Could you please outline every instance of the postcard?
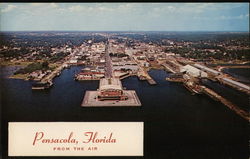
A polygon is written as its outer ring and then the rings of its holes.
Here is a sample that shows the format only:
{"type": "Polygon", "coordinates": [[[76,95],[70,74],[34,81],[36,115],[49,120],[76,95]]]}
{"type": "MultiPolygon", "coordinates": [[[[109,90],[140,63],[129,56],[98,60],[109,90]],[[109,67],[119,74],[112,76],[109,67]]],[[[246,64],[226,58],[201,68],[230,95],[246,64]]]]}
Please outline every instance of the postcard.
{"type": "Polygon", "coordinates": [[[0,3],[0,44],[1,130],[1,145],[0,154],[3,159],[20,158],[50,158],[135,159],[249,159],[249,133],[250,57],[249,22],[249,3],[190,3],[186,2],[178,3],[71,3],[47,3],[0,3]]]}

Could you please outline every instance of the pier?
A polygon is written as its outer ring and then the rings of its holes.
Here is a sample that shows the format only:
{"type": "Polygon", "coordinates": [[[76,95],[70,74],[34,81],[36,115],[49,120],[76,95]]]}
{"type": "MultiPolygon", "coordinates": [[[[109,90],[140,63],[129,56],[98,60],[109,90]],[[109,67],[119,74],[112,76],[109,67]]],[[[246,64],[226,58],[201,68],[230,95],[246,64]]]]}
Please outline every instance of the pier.
{"type": "Polygon", "coordinates": [[[66,63],[64,63],[58,67],[48,75],[43,78],[40,82],[42,83],[46,83],[53,80],[56,76],[60,75],[61,71],[66,67],[66,63]]]}
{"type": "Polygon", "coordinates": [[[156,85],[157,83],[151,78],[152,79],[147,79],[148,83],[152,85],[156,85]]]}
{"type": "Polygon", "coordinates": [[[199,64],[193,64],[197,69],[205,71],[208,75],[205,77],[201,77],[201,73],[197,74],[194,69],[192,70],[194,74],[191,76],[186,74],[185,73],[183,77],[180,73],[181,71],[181,65],[180,65],[176,62],[174,60],[168,61],[167,62],[162,64],[161,64],[167,71],[172,72],[173,76],[168,77],[167,76],[166,80],[174,82],[183,82],[184,86],[194,94],[202,94],[202,93],[207,95],[216,101],[219,101],[237,114],[243,118],[249,121],[250,117],[248,113],[237,106],[211,89],[208,88],[200,84],[199,79],[204,78],[210,79],[211,80],[220,82],[222,84],[227,85],[233,88],[246,93],[250,95],[250,88],[249,86],[239,82],[235,79],[227,75],[223,74],[223,73],[199,64]],[[189,77],[185,79],[184,76],[185,76],[189,77]],[[176,77],[173,75],[179,75],[176,77]]]}
{"type": "Polygon", "coordinates": [[[86,91],[84,98],[81,104],[82,107],[112,107],[129,106],[141,106],[141,103],[135,91],[133,90],[123,90],[123,93],[129,98],[126,100],[108,100],[102,101],[98,100],[97,95],[98,97],[98,92],[96,91],[86,91]]]}
{"type": "Polygon", "coordinates": [[[220,102],[226,106],[240,116],[245,119],[249,121],[250,121],[250,118],[249,113],[248,113],[245,111],[241,109],[237,106],[232,103],[218,94],[212,90],[206,87],[203,87],[203,93],[206,94],[215,100],[220,102]]]}
{"type": "Polygon", "coordinates": [[[176,71],[174,71],[171,67],[166,64],[162,64],[162,65],[165,69],[166,70],[172,73],[176,73],[176,71]]]}
{"type": "Polygon", "coordinates": [[[140,67],[139,72],[138,70],[137,76],[138,76],[140,80],[147,80],[147,82],[151,85],[156,85],[157,84],[153,78],[148,74],[147,70],[144,69],[140,67]]]}
{"type": "Polygon", "coordinates": [[[249,86],[234,80],[229,78],[223,77],[217,77],[216,79],[222,84],[229,86],[239,91],[247,93],[249,96],[250,94],[250,88],[249,86]]]}
{"type": "Polygon", "coordinates": [[[53,79],[57,76],[59,76],[64,68],[68,67],[69,66],[65,63],[67,62],[64,63],[58,67],[53,71],[49,74],[45,76],[37,83],[33,84],[32,87],[33,90],[41,90],[50,88],[53,84],[53,79]]]}
{"type": "MultiPolygon", "coordinates": [[[[112,69],[112,62],[109,53],[109,39],[106,44],[105,52],[106,66],[105,78],[101,78],[99,84],[99,89],[96,91],[86,91],[83,99],[81,105],[83,107],[104,107],[123,106],[141,106],[141,103],[135,91],[133,90],[123,90],[122,84],[119,77],[116,77],[112,74],[114,73],[112,69]]],[[[127,76],[126,74],[123,78],[124,78],[128,77],[127,76]]]]}

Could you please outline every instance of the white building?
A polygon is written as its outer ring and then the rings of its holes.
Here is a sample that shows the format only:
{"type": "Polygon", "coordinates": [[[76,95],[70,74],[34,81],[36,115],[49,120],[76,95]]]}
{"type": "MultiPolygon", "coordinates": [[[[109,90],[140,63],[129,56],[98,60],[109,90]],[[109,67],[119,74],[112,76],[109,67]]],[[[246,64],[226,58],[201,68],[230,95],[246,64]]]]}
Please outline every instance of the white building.
{"type": "Polygon", "coordinates": [[[190,65],[186,65],[186,66],[181,67],[180,72],[185,72],[189,75],[193,77],[207,77],[207,73],[190,65]]]}
{"type": "Polygon", "coordinates": [[[213,69],[207,67],[203,65],[198,64],[194,64],[194,66],[202,70],[212,74],[214,75],[218,75],[221,74],[221,73],[213,69]]]}
{"type": "Polygon", "coordinates": [[[138,70],[139,68],[137,64],[132,62],[112,62],[113,68],[113,70],[117,70],[128,69],[132,71],[133,72],[139,71],[138,70]]]}

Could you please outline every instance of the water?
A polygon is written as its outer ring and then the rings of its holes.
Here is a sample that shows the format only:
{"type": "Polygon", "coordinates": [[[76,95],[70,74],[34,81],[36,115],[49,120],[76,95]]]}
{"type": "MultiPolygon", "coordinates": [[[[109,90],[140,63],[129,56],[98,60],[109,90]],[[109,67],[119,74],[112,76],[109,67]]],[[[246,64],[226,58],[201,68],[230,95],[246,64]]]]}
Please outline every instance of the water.
{"type": "Polygon", "coordinates": [[[6,78],[14,74],[14,72],[15,72],[21,68],[25,67],[23,66],[0,66],[0,71],[1,75],[0,76],[6,78]]]}
{"type": "MultiPolygon", "coordinates": [[[[172,83],[165,80],[167,73],[161,70],[153,70],[149,72],[158,84],[154,86],[149,85],[146,81],[138,81],[137,77],[130,77],[122,81],[124,88],[137,90],[136,91],[142,103],[142,107],[81,108],[80,105],[86,90],[97,90],[99,83],[98,81],[89,81],[79,82],[73,80],[74,73],[79,71],[82,67],[72,67],[63,71],[61,75],[54,80],[54,85],[50,90],[42,91],[31,91],[31,82],[27,81],[11,79],[4,79],[2,84],[3,88],[2,125],[3,158],[7,158],[7,123],[13,121],[21,121],[25,122],[40,121],[144,121],[144,157],[137,157],[135,158],[156,159],[164,159],[168,158],[179,159],[193,159],[198,158],[207,159],[229,159],[240,159],[248,158],[248,135],[249,133],[248,122],[234,113],[225,106],[213,100],[206,96],[194,96],[179,83],[172,83]]],[[[102,158],[100,159],[120,158],[124,159],[136,157],[91,157],[91,159],[102,158]]],[[[37,157],[38,159],[47,157],[37,157]]]]}
{"type": "Polygon", "coordinates": [[[250,68],[227,68],[223,69],[223,71],[224,72],[240,80],[240,82],[246,83],[249,84],[250,82],[250,68]]]}
{"type": "Polygon", "coordinates": [[[204,82],[202,83],[206,84],[204,85],[212,89],[219,94],[225,98],[230,100],[231,102],[247,112],[249,111],[249,99],[250,101],[249,95],[243,92],[241,92],[228,86],[222,85],[217,82],[215,82],[208,80],[204,80],[204,82]]]}

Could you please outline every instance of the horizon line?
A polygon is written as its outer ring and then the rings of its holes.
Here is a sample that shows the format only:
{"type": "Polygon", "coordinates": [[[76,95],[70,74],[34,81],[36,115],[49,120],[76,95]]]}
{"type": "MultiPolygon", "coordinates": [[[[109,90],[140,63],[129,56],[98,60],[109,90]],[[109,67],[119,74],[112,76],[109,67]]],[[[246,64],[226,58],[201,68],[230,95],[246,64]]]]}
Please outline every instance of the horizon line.
{"type": "Polygon", "coordinates": [[[249,32],[249,29],[248,31],[242,30],[182,30],[176,31],[172,30],[166,31],[168,30],[7,30],[1,31],[0,29],[0,32],[249,32]]]}

